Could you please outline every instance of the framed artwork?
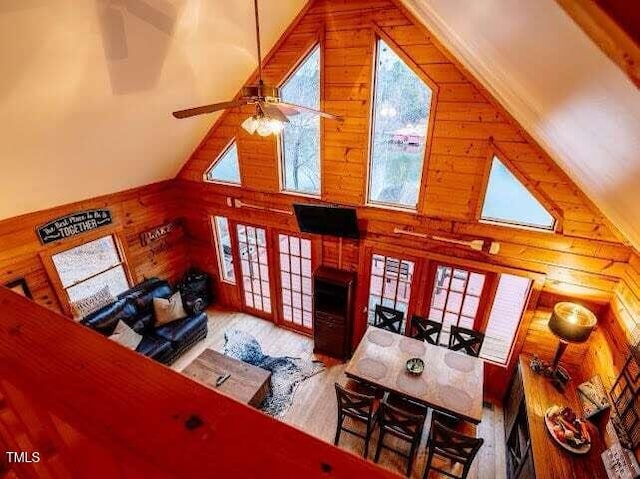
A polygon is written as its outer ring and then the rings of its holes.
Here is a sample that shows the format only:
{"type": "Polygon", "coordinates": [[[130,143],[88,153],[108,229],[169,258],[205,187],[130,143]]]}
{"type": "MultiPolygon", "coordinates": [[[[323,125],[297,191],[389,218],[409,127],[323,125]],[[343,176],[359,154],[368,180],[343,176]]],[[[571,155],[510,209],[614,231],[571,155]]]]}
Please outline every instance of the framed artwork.
{"type": "Polygon", "coordinates": [[[6,287],[17,293],[30,299],[32,299],[32,295],[30,290],[26,282],[25,278],[20,278],[5,284],[6,287]]]}

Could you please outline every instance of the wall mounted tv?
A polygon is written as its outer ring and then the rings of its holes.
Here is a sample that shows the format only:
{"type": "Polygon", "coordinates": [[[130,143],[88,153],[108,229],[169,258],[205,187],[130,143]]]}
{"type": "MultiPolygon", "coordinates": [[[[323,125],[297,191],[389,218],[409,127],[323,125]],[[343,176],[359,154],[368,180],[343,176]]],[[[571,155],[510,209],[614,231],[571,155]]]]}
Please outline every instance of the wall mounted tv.
{"type": "Polygon", "coordinates": [[[324,235],[328,235],[355,239],[359,238],[359,233],[357,223],[356,209],[352,208],[313,205],[305,204],[294,204],[293,206],[300,230],[303,232],[324,235]]]}

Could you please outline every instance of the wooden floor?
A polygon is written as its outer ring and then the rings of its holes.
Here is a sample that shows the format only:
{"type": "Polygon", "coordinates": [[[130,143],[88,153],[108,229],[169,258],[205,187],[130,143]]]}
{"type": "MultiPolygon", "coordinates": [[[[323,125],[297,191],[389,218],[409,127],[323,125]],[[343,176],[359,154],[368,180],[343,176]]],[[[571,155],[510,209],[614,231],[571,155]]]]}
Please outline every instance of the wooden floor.
{"type": "MultiPolygon", "coordinates": [[[[284,421],[328,442],[332,442],[335,432],[337,412],[334,383],[344,381],[344,372],[345,365],[329,358],[313,356],[313,343],[312,338],[275,326],[270,322],[242,313],[209,310],[209,332],[205,340],[201,342],[176,361],[172,367],[179,371],[183,369],[206,348],[210,348],[221,351],[224,345],[224,333],[231,329],[243,330],[253,335],[261,344],[266,354],[278,356],[290,356],[322,359],[328,367],[325,371],[303,382],[296,393],[293,404],[285,417],[284,421]]],[[[499,405],[491,408],[485,407],[483,419],[478,428],[478,436],[484,438],[485,442],[475,462],[469,477],[476,479],[502,479],[506,477],[503,415],[499,405]]],[[[379,465],[404,475],[405,462],[401,457],[387,451],[382,451],[379,465]]],[[[411,478],[421,478],[424,470],[426,453],[425,446],[428,426],[425,431],[413,469],[411,478]]],[[[360,455],[362,454],[362,441],[343,432],[339,447],[360,455]]],[[[377,438],[375,434],[370,445],[369,460],[373,459],[377,438]]],[[[429,478],[441,477],[432,473],[429,478]]]]}

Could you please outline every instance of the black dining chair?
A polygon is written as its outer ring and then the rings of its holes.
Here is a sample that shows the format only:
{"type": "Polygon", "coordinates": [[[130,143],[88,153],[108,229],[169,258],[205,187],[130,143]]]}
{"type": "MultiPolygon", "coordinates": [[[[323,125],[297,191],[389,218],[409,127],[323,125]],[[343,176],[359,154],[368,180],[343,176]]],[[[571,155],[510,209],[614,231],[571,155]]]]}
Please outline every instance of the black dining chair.
{"type": "Polygon", "coordinates": [[[427,342],[434,345],[439,345],[440,336],[442,329],[442,323],[430,320],[426,318],[417,315],[413,315],[411,319],[411,334],[414,339],[416,339],[427,342]]]}
{"type": "Polygon", "coordinates": [[[386,449],[407,458],[407,466],[406,475],[410,476],[417,449],[421,441],[422,433],[428,410],[428,407],[387,394],[381,403],[378,415],[379,435],[374,461],[378,462],[382,449],[386,449]],[[387,433],[409,444],[409,452],[404,451],[384,443],[387,433]]]}
{"type": "Polygon", "coordinates": [[[376,304],[374,316],[374,326],[396,333],[401,334],[404,317],[404,312],[396,310],[392,308],[376,304]]]}
{"type": "Polygon", "coordinates": [[[426,447],[428,454],[423,479],[428,479],[429,471],[435,471],[448,477],[456,479],[466,479],[474,459],[484,442],[482,438],[473,437],[445,426],[439,412],[433,411],[430,429],[426,447]],[[448,469],[442,469],[440,465],[434,465],[434,458],[446,459],[444,460],[449,463],[448,469]],[[459,475],[455,470],[456,465],[461,466],[462,471],[459,475]]]}
{"type": "Polygon", "coordinates": [[[357,383],[349,381],[345,387],[335,382],[335,387],[338,405],[338,419],[334,441],[334,445],[338,445],[342,430],[363,439],[364,443],[363,457],[367,459],[371,435],[374,430],[378,416],[378,406],[379,402],[374,395],[366,394],[357,391],[362,387],[357,383]],[[346,418],[364,424],[366,428],[364,434],[348,427],[344,423],[346,418]]]}
{"type": "Polygon", "coordinates": [[[478,357],[480,353],[485,336],[484,334],[473,330],[452,325],[450,330],[449,343],[449,349],[456,351],[463,351],[468,355],[478,357]]]}

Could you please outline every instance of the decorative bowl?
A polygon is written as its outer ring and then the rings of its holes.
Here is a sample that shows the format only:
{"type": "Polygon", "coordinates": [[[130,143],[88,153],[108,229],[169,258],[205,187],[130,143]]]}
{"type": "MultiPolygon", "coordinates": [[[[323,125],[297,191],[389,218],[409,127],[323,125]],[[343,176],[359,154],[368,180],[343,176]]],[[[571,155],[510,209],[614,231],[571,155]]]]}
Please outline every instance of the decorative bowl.
{"type": "Polygon", "coordinates": [[[406,363],[406,368],[409,373],[415,375],[419,375],[423,373],[425,364],[421,358],[410,358],[406,363]]]}

